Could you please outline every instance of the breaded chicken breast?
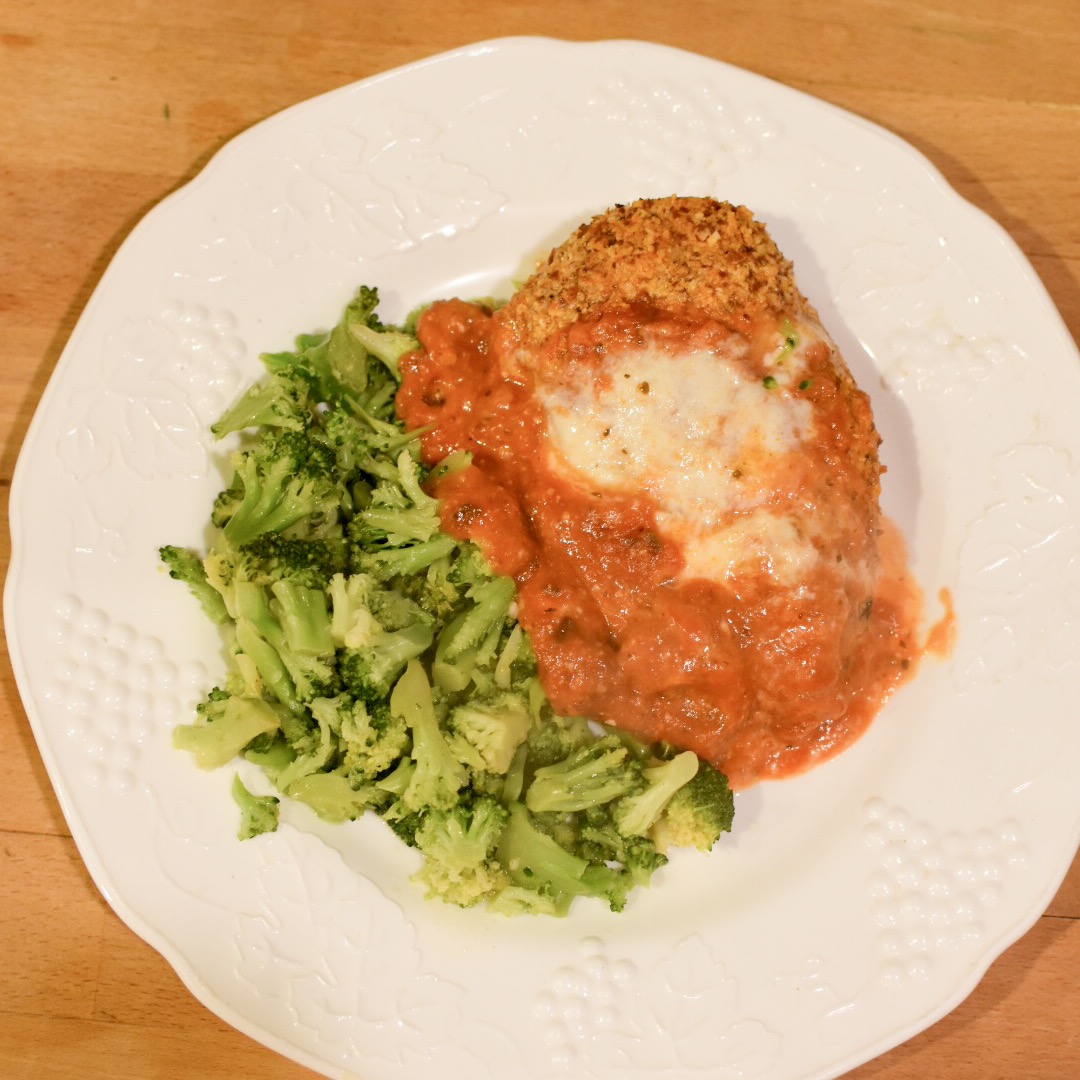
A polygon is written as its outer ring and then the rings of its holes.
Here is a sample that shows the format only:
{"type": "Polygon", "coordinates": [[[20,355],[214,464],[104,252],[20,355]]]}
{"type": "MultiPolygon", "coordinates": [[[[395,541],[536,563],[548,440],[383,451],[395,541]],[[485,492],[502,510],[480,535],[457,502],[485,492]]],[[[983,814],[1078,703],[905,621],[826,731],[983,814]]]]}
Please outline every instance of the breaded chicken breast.
{"type": "Polygon", "coordinates": [[[615,725],[640,737],[694,750],[727,774],[734,787],[801,769],[852,741],[910,664],[912,604],[901,561],[881,548],[879,440],[869,404],[766,229],[747,209],[710,199],[672,197],[616,206],[578,228],[494,314],[469,304],[435,305],[418,326],[425,353],[409,368],[398,403],[408,423],[426,427],[425,452],[432,461],[457,448],[471,452],[473,466],[439,483],[446,529],[478,542],[496,569],[516,578],[520,621],[530,635],[548,696],[555,710],[615,725]]]}

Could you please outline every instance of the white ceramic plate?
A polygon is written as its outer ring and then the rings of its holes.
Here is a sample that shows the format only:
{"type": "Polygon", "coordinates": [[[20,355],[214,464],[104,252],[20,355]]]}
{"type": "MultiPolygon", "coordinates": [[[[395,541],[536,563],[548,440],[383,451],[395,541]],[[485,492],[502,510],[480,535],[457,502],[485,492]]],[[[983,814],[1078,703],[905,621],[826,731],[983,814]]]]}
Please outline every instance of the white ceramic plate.
{"type": "Polygon", "coordinates": [[[1080,737],[1075,694],[1080,643],[1080,366],[1075,348],[1033,272],[1001,230],[956,195],[921,156],[891,135],[816,100],[714,61],[642,43],[512,39],[478,45],[328,94],[268,120],[226,146],[196,180],[152,211],[121,248],[74,331],[29,431],[12,492],[13,559],[4,602],[13,663],[36,738],[91,875],[125,922],[164,954],[202,1002],[253,1037],[324,1074],[386,1080],[441,1078],[801,1078],[834,1076],[922,1029],[962,999],[995,956],[1038,918],[1067,869],[1080,833],[1080,737]],[[407,882],[413,858],[377,822],[325,828],[291,807],[280,833],[238,844],[227,769],[207,776],[170,747],[170,732],[224,669],[214,629],[156,562],[161,542],[201,544],[210,500],[222,484],[205,427],[259,371],[258,352],[288,347],[296,333],[330,326],[358,283],[377,284],[391,319],[430,297],[490,293],[584,218],[616,202],[669,193],[710,194],[749,205],[770,227],[873,400],[884,442],[886,508],[904,529],[933,616],[940,587],[954,594],[960,633],[949,660],[928,662],[852,750],[808,775],[740,795],[735,833],[710,856],[679,856],[621,916],[583,905],[566,920],[509,920],[427,904],[407,882]]]}

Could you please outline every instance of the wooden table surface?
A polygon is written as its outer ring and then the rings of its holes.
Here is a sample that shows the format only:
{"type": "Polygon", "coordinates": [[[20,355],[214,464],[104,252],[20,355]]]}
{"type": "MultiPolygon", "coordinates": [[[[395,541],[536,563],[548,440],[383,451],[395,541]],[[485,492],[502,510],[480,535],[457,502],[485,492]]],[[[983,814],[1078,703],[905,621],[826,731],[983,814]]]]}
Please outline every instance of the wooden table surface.
{"type": "MultiPolygon", "coordinates": [[[[636,37],[690,49],[775,78],[890,128],[928,155],[960,193],[999,221],[1027,254],[1076,338],[1080,325],[1080,34],[1074,0],[801,0],[745,2],[602,0],[409,0],[312,0],[267,4],[246,0],[193,0],[171,5],[138,0],[27,0],[4,5],[0,18],[0,492],[5,506],[22,437],[67,337],[120,241],[147,210],[197,173],[223,142],[282,107],[384,70],[475,41],[504,35],[535,34],[577,39],[636,37]]],[[[6,756],[0,805],[0,1073],[11,1080],[236,1077],[293,1080],[313,1075],[231,1029],[194,1000],[164,961],[120,922],[100,895],[80,860],[35,747],[5,653],[0,672],[0,741],[6,756]]],[[[970,997],[937,1025],[852,1074],[860,1080],[1002,1077],[1049,1080],[1080,1074],[1080,860],[1033,929],[999,958],[970,997]]],[[[11,547],[5,530],[1,555],[5,572],[11,547]]]]}

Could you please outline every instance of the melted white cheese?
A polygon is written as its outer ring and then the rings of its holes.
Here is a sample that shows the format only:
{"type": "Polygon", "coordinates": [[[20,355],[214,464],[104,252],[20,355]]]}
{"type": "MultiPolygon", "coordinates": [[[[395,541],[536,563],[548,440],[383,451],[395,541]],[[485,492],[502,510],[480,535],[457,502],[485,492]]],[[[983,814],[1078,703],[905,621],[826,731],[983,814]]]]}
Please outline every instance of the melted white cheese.
{"type": "Polygon", "coordinates": [[[649,495],[658,505],[658,528],[683,546],[687,575],[721,580],[741,572],[766,572],[787,583],[803,576],[818,556],[811,536],[791,512],[765,505],[771,493],[782,486],[785,463],[814,431],[812,403],[789,392],[804,375],[805,349],[821,336],[800,325],[794,349],[778,337],[769,383],[750,375],[744,361],[747,344],[735,336],[724,349],[675,355],[648,347],[608,356],[597,369],[564,375],[560,383],[537,390],[547,415],[553,468],[597,489],[649,495]]]}

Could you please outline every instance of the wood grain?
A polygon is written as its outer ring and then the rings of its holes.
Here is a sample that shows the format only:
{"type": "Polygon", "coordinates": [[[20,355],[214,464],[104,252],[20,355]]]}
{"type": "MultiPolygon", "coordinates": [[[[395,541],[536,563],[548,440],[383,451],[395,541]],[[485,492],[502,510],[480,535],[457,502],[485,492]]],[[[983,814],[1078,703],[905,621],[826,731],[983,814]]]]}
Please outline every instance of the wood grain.
{"type": "MultiPolygon", "coordinates": [[[[195,175],[228,139],[284,107],[383,70],[482,39],[523,34],[587,40],[633,36],[693,50],[794,86],[882,125],[921,150],[958,191],[1007,229],[1033,264],[1074,337],[1080,335],[1080,87],[1076,62],[1078,35],[1074,0],[938,0],[855,0],[643,3],[636,0],[485,2],[414,0],[410,4],[324,0],[273,5],[231,0],[162,5],[143,0],[7,4],[0,16],[0,380],[0,494],[4,507],[21,440],[74,323],[121,242],[147,210],[195,175]]],[[[96,889],[80,860],[29,731],[6,653],[0,659],[0,744],[6,748],[5,799],[0,802],[0,1061],[9,1080],[249,1076],[293,1080],[313,1075],[228,1027],[196,1002],[162,958],[123,925],[96,889]]],[[[1019,1076],[1033,1080],[1079,1075],[1080,864],[1076,861],[1044,916],[993,964],[975,991],[944,1020],[850,1076],[860,1080],[1019,1076]]],[[[11,544],[4,533],[0,569],[6,573],[11,544]]]]}

